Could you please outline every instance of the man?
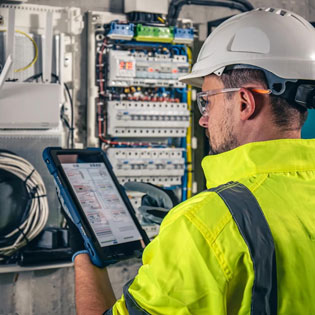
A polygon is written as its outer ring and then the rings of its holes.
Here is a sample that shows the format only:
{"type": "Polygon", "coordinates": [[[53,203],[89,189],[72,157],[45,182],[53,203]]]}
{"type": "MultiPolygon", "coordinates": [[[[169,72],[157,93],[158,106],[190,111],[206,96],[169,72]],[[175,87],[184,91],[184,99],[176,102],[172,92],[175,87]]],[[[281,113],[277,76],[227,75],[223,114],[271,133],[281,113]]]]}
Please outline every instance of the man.
{"type": "Polygon", "coordinates": [[[205,41],[192,72],[182,80],[187,83],[202,87],[203,92],[198,94],[197,101],[202,114],[200,125],[206,129],[210,145],[210,155],[203,160],[208,189],[174,208],[163,221],[159,235],[146,248],[143,255],[143,265],[135,279],[125,285],[123,297],[116,302],[106,271],[93,266],[87,255],[77,255],[75,259],[77,314],[112,314],[227,314],[315,314],[315,200],[314,196],[315,178],[315,140],[300,140],[301,128],[307,116],[307,108],[314,108],[315,82],[315,33],[311,25],[301,17],[290,12],[270,8],[257,10],[235,16],[218,27],[205,41]]]}

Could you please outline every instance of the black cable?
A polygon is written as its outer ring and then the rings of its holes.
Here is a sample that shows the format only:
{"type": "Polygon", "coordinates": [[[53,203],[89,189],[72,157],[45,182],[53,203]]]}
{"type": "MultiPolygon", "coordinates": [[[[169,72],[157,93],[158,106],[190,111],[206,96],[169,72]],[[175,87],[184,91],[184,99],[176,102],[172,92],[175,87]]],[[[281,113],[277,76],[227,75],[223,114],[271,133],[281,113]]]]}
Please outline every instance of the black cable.
{"type": "Polygon", "coordinates": [[[229,0],[231,1],[239,3],[243,5],[244,5],[245,9],[246,7],[248,11],[250,11],[256,8],[254,8],[254,7],[249,1],[245,0],[229,0]]]}
{"type": "Polygon", "coordinates": [[[42,73],[37,73],[39,74],[36,74],[24,80],[23,82],[31,82],[41,77],[42,75],[42,73]]]}
{"type": "MultiPolygon", "coordinates": [[[[231,2],[236,2],[244,6],[244,8],[248,10],[249,11],[254,9],[253,5],[248,1],[246,0],[227,0],[231,2]]],[[[188,6],[189,4],[193,4],[193,0],[172,0],[170,4],[170,6],[177,6],[182,2],[187,2],[188,6]]],[[[204,0],[204,2],[211,2],[211,0],[204,0]]]]}
{"type": "Polygon", "coordinates": [[[183,6],[188,4],[193,5],[209,6],[220,7],[227,7],[227,8],[239,10],[241,12],[246,12],[247,10],[242,6],[236,3],[223,2],[217,1],[212,1],[196,0],[186,1],[188,0],[183,0],[179,5],[175,7],[173,15],[169,19],[169,25],[174,26],[176,25],[176,22],[183,6]]]}
{"type": "Polygon", "coordinates": [[[66,127],[69,131],[67,137],[67,147],[70,147],[70,141],[71,127],[69,122],[64,115],[64,104],[61,109],[60,117],[62,121],[65,125],[66,127]]]}
{"type": "Polygon", "coordinates": [[[241,12],[245,12],[253,9],[254,8],[248,1],[244,0],[230,0],[230,2],[221,1],[203,0],[173,0],[170,4],[168,14],[168,24],[172,26],[176,25],[176,22],[178,18],[179,14],[181,10],[184,5],[193,5],[208,6],[225,7],[238,10],[241,12]]]}
{"type": "Polygon", "coordinates": [[[70,91],[66,83],[64,83],[64,86],[68,95],[70,101],[71,111],[71,142],[71,148],[75,147],[74,146],[74,109],[72,95],[71,97],[70,91]]]}

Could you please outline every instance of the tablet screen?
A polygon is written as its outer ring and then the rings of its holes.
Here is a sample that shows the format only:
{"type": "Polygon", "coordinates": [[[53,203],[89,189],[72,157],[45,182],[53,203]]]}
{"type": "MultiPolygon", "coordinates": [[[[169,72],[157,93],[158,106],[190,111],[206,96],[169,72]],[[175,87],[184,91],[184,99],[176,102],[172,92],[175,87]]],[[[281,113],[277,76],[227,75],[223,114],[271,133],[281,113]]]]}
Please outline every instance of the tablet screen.
{"type": "Polygon", "coordinates": [[[114,183],[104,163],[96,162],[71,163],[67,158],[70,155],[58,155],[62,167],[91,226],[101,247],[135,241],[143,239],[114,183]]]}

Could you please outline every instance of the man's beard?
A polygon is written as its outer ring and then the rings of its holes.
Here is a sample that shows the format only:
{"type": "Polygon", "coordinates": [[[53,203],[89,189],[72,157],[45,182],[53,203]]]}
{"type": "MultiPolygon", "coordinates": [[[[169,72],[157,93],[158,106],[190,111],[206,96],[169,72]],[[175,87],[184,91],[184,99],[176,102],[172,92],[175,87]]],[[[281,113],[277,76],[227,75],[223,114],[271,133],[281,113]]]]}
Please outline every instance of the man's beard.
{"type": "Polygon", "coordinates": [[[233,149],[237,147],[238,146],[237,141],[235,138],[229,138],[231,139],[227,139],[227,141],[223,142],[220,146],[215,149],[213,147],[211,144],[210,140],[209,142],[209,155],[216,155],[233,149]]]}
{"type": "MultiPolygon", "coordinates": [[[[209,142],[209,155],[216,155],[233,149],[239,146],[239,143],[234,132],[233,132],[232,128],[227,125],[228,124],[222,124],[226,127],[225,135],[223,139],[219,145],[218,144],[216,148],[214,148],[212,143],[211,142],[209,132],[210,131],[206,130],[206,134],[208,138],[209,142]]],[[[222,130],[221,129],[221,134],[223,134],[222,130]]]]}

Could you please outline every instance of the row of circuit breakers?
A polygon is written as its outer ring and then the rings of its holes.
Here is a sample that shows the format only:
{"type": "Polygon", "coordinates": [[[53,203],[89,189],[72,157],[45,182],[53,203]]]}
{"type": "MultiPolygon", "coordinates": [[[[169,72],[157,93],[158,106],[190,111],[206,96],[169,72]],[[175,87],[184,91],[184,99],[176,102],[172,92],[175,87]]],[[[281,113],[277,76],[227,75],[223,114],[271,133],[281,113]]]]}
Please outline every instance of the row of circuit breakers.
{"type": "Polygon", "coordinates": [[[153,85],[164,87],[167,87],[171,85],[174,87],[184,87],[184,85],[178,81],[178,78],[188,71],[187,56],[175,55],[171,58],[164,54],[157,54],[153,57],[149,56],[144,52],[134,53],[127,51],[109,51],[109,63],[110,65],[108,83],[109,86],[130,86],[134,85],[147,86],[149,87],[153,85]]]}
{"type": "Polygon", "coordinates": [[[152,138],[171,137],[185,137],[187,128],[189,125],[189,113],[186,103],[156,102],[117,101],[108,102],[108,133],[113,137],[148,137],[152,138]]]}
{"type": "MultiPolygon", "coordinates": [[[[99,95],[96,101],[98,132],[113,166],[113,169],[121,184],[130,181],[148,182],[171,189],[182,191],[187,189],[185,181],[185,175],[187,162],[186,157],[187,129],[190,123],[190,113],[187,103],[187,86],[177,80],[189,71],[189,65],[186,45],[193,41],[193,29],[176,29],[177,43],[169,35],[173,33],[165,26],[135,26],[138,31],[137,36],[130,32],[130,25],[116,22],[101,24],[101,17],[95,25],[95,63],[96,83],[99,95]]],[[[130,191],[129,196],[135,207],[139,206],[141,195],[130,191]]]]}

